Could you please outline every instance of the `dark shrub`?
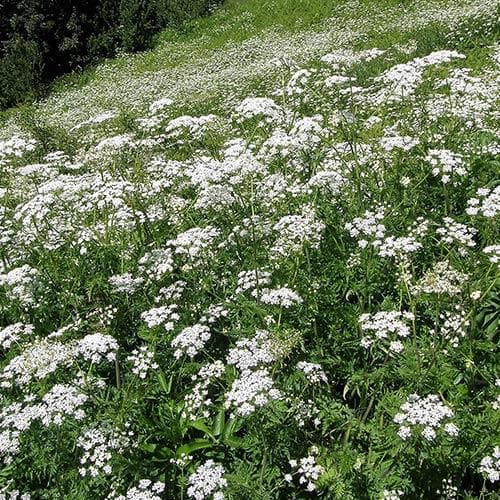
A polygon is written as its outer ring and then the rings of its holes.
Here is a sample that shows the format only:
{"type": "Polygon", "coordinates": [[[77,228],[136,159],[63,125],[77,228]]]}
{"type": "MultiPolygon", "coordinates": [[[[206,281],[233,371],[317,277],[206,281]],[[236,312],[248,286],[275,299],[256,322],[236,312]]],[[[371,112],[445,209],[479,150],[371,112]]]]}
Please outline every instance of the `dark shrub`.
{"type": "Polygon", "coordinates": [[[147,48],[151,45],[154,33],[167,26],[178,26],[186,20],[203,15],[222,0],[157,0],[102,0],[98,2],[87,0],[0,0],[0,86],[3,90],[0,96],[0,110],[33,97],[41,83],[47,83],[55,77],[69,71],[79,70],[104,58],[115,55],[117,49],[131,52],[147,48]]]}

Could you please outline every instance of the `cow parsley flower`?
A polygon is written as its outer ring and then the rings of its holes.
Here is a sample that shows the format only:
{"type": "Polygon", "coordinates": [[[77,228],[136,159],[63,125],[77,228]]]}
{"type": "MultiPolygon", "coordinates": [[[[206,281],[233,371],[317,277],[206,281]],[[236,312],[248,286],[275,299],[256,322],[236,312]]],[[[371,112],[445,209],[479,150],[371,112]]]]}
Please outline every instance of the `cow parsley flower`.
{"type": "Polygon", "coordinates": [[[425,273],[416,285],[413,286],[413,294],[441,294],[456,295],[462,293],[462,284],[469,279],[469,275],[458,271],[453,268],[448,261],[441,261],[434,264],[432,268],[425,273]]]}
{"type": "Polygon", "coordinates": [[[158,481],[159,482],[154,482],[148,479],[143,479],[139,481],[138,485],[128,489],[125,495],[119,495],[117,496],[112,494],[107,497],[107,500],[161,500],[161,495],[165,489],[165,483],[158,481]]]}
{"type": "Polygon", "coordinates": [[[214,362],[203,366],[197,374],[193,375],[192,380],[196,382],[190,393],[187,394],[184,399],[184,409],[182,413],[182,417],[194,421],[201,417],[205,418],[209,418],[210,414],[210,408],[212,405],[212,400],[208,397],[210,384],[221,377],[225,371],[225,365],[218,360],[214,362]]]}
{"type": "Polygon", "coordinates": [[[204,500],[213,494],[213,500],[223,500],[224,498],[223,490],[227,485],[227,481],[224,477],[225,472],[223,466],[210,459],[198,467],[195,472],[188,477],[188,483],[187,496],[196,500],[204,500]]]}
{"type": "Polygon", "coordinates": [[[174,304],[163,306],[150,309],[141,314],[141,318],[147,325],[150,328],[161,326],[168,332],[174,329],[175,325],[180,318],[179,314],[177,312],[178,307],[174,304]]]}
{"type": "Polygon", "coordinates": [[[312,363],[302,361],[297,364],[297,368],[303,372],[310,383],[314,384],[318,384],[323,382],[327,384],[328,380],[327,377],[320,364],[312,363]]]}
{"type": "Polygon", "coordinates": [[[442,403],[437,395],[430,395],[424,398],[412,393],[401,407],[401,412],[395,415],[393,421],[400,426],[398,433],[401,439],[406,440],[410,438],[415,432],[420,434],[428,441],[434,441],[437,435],[437,431],[441,429],[448,435],[453,437],[458,435],[458,428],[452,423],[448,421],[454,414],[452,410],[446,405],[442,403]]]}
{"type": "Polygon", "coordinates": [[[325,470],[321,465],[317,464],[317,455],[319,452],[318,447],[314,446],[310,450],[309,455],[298,460],[293,459],[289,460],[289,464],[293,470],[292,474],[287,475],[285,478],[290,483],[293,479],[293,475],[297,475],[299,484],[305,487],[306,491],[311,492],[316,490],[316,482],[325,470]]]}
{"type": "Polygon", "coordinates": [[[128,294],[132,294],[144,283],[144,279],[140,277],[134,278],[132,274],[128,273],[123,273],[123,274],[111,276],[108,281],[117,292],[128,294]]]}
{"type": "Polygon", "coordinates": [[[185,328],[171,341],[171,346],[176,349],[173,356],[177,359],[186,354],[192,358],[202,349],[211,337],[210,329],[205,325],[198,324],[185,328]]]}
{"type": "Polygon", "coordinates": [[[12,324],[0,330],[0,343],[1,347],[5,350],[9,349],[13,345],[11,344],[17,343],[26,337],[32,335],[34,331],[34,327],[30,324],[26,324],[20,322],[12,324]]]}
{"type": "Polygon", "coordinates": [[[85,359],[94,363],[99,363],[105,359],[110,362],[116,360],[116,353],[119,347],[115,338],[109,335],[105,335],[98,333],[92,334],[86,336],[78,342],[78,353],[85,359]]]}
{"type": "Polygon", "coordinates": [[[488,246],[483,249],[483,253],[487,255],[488,257],[490,262],[494,264],[499,264],[500,262],[500,245],[490,245],[492,246],[488,246]]]}
{"type": "Polygon", "coordinates": [[[494,449],[492,454],[484,457],[481,461],[480,465],[479,470],[490,482],[494,483],[500,480],[500,447],[496,446],[494,449]]]}
{"type": "Polygon", "coordinates": [[[88,476],[95,477],[102,475],[110,475],[112,472],[112,460],[114,454],[121,454],[132,445],[131,437],[133,436],[133,432],[129,431],[120,431],[102,426],[103,427],[93,427],[84,432],[77,440],[77,445],[82,451],[82,455],[80,459],[81,466],[79,470],[80,475],[84,477],[88,476]]]}
{"type": "Polygon", "coordinates": [[[232,409],[234,414],[238,416],[247,416],[253,413],[259,408],[264,406],[272,400],[276,400],[281,399],[281,392],[274,387],[274,383],[266,369],[260,369],[255,371],[245,371],[241,373],[240,377],[234,381],[229,392],[227,393],[224,405],[226,409],[232,409]]]}
{"type": "Polygon", "coordinates": [[[361,344],[364,348],[368,348],[373,345],[380,343],[391,351],[397,353],[401,352],[404,348],[401,339],[407,338],[411,333],[407,322],[414,320],[414,316],[411,312],[388,311],[381,311],[374,314],[363,313],[358,320],[362,331],[366,334],[361,340],[361,344]]]}
{"type": "Polygon", "coordinates": [[[280,306],[281,307],[288,308],[298,304],[302,304],[303,300],[296,292],[289,288],[285,286],[277,289],[263,289],[260,299],[264,304],[280,306]]]}
{"type": "Polygon", "coordinates": [[[158,368],[159,366],[154,360],[154,353],[149,347],[144,345],[132,351],[131,355],[127,357],[127,361],[132,362],[132,372],[140,378],[145,379],[149,370],[153,370],[158,368]]]}
{"type": "Polygon", "coordinates": [[[476,193],[476,197],[472,198],[467,201],[467,206],[466,213],[471,216],[481,215],[488,218],[495,217],[500,211],[500,184],[493,189],[485,188],[478,189],[476,193]]]}
{"type": "Polygon", "coordinates": [[[436,229],[436,234],[440,235],[440,242],[447,244],[457,244],[459,248],[458,249],[459,254],[463,256],[467,254],[467,250],[475,246],[476,245],[474,238],[478,231],[474,228],[468,226],[457,222],[448,216],[442,219],[444,225],[436,229]]]}
{"type": "Polygon", "coordinates": [[[278,358],[281,352],[280,346],[278,341],[272,338],[269,332],[265,330],[257,330],[255,336],[249,339],[242,339],[237,341],[234,347],[229,349],[226,359],[227,364],[236,366],[238,370],[242,372],[250,370],[270,364],[278,358]]]}
{"type": "Polygon", "coordinates": [[[457,177],[465,177],[468,173],[468,172],[464,165],[463,158],[458,154],[445,149],[430,149],[424,159],[432,166],[432,174],[436,177],[440,176],[442,184],[457,183],[457,177]]]}

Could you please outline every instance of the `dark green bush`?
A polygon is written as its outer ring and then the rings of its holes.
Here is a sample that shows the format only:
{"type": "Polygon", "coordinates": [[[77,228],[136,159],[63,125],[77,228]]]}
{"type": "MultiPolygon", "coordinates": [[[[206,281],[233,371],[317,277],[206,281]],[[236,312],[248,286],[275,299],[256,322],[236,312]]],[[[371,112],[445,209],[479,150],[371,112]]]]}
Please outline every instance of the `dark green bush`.
{"type": "Polygon", "coordinates": [[[36,44],[19,38],[10,43],[7,52],[0,60],[0,109],[4,109],[13,105],[24,99],[35,97],[35,90],[39,82],[41,74],[41,58],[36,44]]]}
{"type": "Polygon", "coordinates": [[[219,0],[103,0],[96,2],[89,0],[0,0],[0,86],[3,90],[0,95],[0,110],[36,96],[41,85],[66,72],[79,70],[104,58],[114,56],[117,50],[132,52],[150,47],[155,33],[167,26],[178,26],[186,20],[206,14],[219,0]]]}

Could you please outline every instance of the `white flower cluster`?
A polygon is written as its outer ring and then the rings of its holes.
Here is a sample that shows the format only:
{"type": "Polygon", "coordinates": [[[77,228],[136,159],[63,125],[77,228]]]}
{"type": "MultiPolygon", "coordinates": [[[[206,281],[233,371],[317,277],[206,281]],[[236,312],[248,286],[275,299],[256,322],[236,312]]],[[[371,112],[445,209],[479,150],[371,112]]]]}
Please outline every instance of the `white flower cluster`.
{"type": "Polygon", "coordinates": [[[290,78],[286,86],[285,92],[289,97],[295,96],[299,96],[305,93],[305,88],[309,80],[312,75],[314,70],[313,71],[303,68],[296,71],[290,78]]]}
{"type": "Polygon", "coordinates": [[[389,153],[394,150],[409,151],[414,148],[419,144],[419,139],[411,136],[403,136],[397,133],[391,132],[393,133],[388,133],[383,137],[379,141],[380,145],[385,152],[389,153]]]}
{"type": "Polygon", "coordinates": [[[415,236],[399,237],[395,237],[389,236],[384,239],[380,245],[379,250],[379,255],[383,257],[390,257],[400,261],[405,261],[410,253],[416,252],[422,248],[422,244],[416,240],[415,236]]]}
{"type": "Polygon", "coordinates": [[[493,451],[491,455],[488,455],[483,458],[480,463],[479,471],[487,477],[490,482],[494,483],[500,480],[500,446],[496,446],[493,451]]]}
{"type": "Polygon", "coordinates": [[[255,336],[250,339],[242,339],[237,341],[234,347],[229,349],[226,359],[227,365],[234,365],[241,372],[247,371],[270,364],[280,356],[281,350],[278,341],[272,338],[267,330],[257,330],[255,336]]]}
{"type": "Polygon", "coordinates": [[[316,429],[321,423],[321,419],[319,418],[320,410],[312,399],[304,400],[300,398],[294,398],[286,397],[285,401],[289,407],[289,414],[290,412],[300,428],[304,428],[307,422],[311,422],[316,429]]]}
{"type": "Polygon", "coordinates": [[[225,318],[229,315],[229,311],[225,305],[221,304],[211,304],[207,309],[200,318],[199,323],[210,325],[216,323],[220,318],[225,318]]]}
{"type": "Polygon", "coordinates": [[[47,426],[51,424],[61,425],[65,418],[70,416],[78,420],[84,419],[85,413],[81,408],[88,399],[87,395],[83,393],[76,387],[68,385],[55,384],[49,392],[45,394],[40,405],[38,405],[39,417],[43,425],[47,426]]]}
{"type": "Polygon", "coordinates": [[[370,97],[369,101],[377,106],[386,102],[393,103],[397,103],[414,95],[416,90],[422,81],[425,69],[430,66],[440,64],[447,63],[455,59],[463,59],[465,56],[455,51],[441,50],[430,53],[426,56],[413,59],[407,63],[398,64],[388,69],[380,76],[375,78],[375,82],[384,85],[374,95],[370,97]]]}
{"type": "Polygon", "coordinates": [[[220,230],[212,226],[208,226],[204,228],[195,227],[177,235],[175,239],[167,241],[167,245],[172,246],[175,254],[184,256],[188,259],[188,264],[184,266],[183,270],[188,270],[192,267],[200,263],[202,258],[208,258],[213,255],[210,250],[216,239],[221,234],[220,230]]]}
{"type": "Polygon", "coordinates": [[[71,131],[78,130],[86,126],[91,125],[97,125],[113,119],[117,116],[117,112],[113,110],[108,110],[86,120],[79,123],[70,130],[71,131]]]}
{"type": "Polygon", "coordinates": [[[185,281],[179,280],[166,287],[163,287],[159,290],[158,295],[155,299],[155,303],[160,303],[165,301],[169,302],[170,301],[178,301],[182,296],[187,284],[185,281]]]}
{"type": "Polygon", "coordinates": [[[197,420],[200,416],[207,419],[210,415],[209,409],[212,405],[212,401],[208,396],[208,389],[210,384],[215,380],[221,377],[225,371],[225,365],[219,360],[202,367],[196,375],[193,375],[192,380],[197,382],[190,393],[185,396],[184,401],[185,406],[182,415],[183,418],[187,418],[191,420],[197,420]],[[200,408],[202,410],[200,415],[200,408]]]}
{"type": "Polygon", "coordinates": [[[9,388],[15,385],[26,386],[34,380],[41,380],[62,367],[70,368],[79,356],[93,363],[99,363],[103,361],[114,361],[118,347],[118,343],[112,336],[99,334],[90,334],[80,340],[66,343],[59,342],[48,339],[37,339],[20,354],[9,361],[0,374],[0,386],[9,388]]]}
{"type": "Polygon", "coordinates": [[[269,272],[258,269],[254,270],[238,272],[238,278],[237,287],[235,291],[236,294],[244,293],[246,291],[250,290],[253,296],[257,290],[270,285],[271,281],[271,273],[269,272]]]}
{"type": "Polygon", "coordinates": [[[466,213],[471,216],[481,215],[488,218],[495,217],[500,211],[500,184],[493,189],[483,188],[478,189],[476,193],[476,197],[472,198],[467,201],[467,206],[466,213]]]}
{"type": "Polygon", "coordinates": [[[142,313],[141,314],[141,318],[147,325],[150,328],[161,326],[167,331],[172,331],[175,327],[175,325],[180,318],[179,314],[177,313],[178,305],[172,304],[150,309],[142,313]]]}
{"type": "Polygon", "coordinates": [[[171,346],[176,349],[173,356],[178,359],[184,355],[187,355],[192,358],[201,350],[203,349],[205,345],[211,337],[210,329],[206,325],[200,324],[196,324],[192,326],[184,328],[171,342],[171,346]]]}
{"type": "Polygon", "coordinates": [[[367,247],[370,242],[375,247],[380,246],[381,242],[385,235],[386,230],[385,225],[380,222],[384,219],[385,207],[379,207],[374,211],[367,211],[360,217],[354,218],[352,222],[345,225],[345,229],[349,232],[350,236],[358,240],[358,245],[361,249],[367,247]]]}
{"type": "Polygon", "coordinates": [[[121,454],[132,444],[131,439],[133,435],[133,431],[118,431],[114,429],[103,428],[94,427],[84,432],[77,440],[77,445],[83,452],[80,461],[81,466],[79,469],[80,476],[84,476],[96,477],[100,475],[110,475],[112,471],[111,461],[114,453],[121,454]]]}
{"type": "Polygon", "coordinates": [[[451,182],[454,185],[457,181],[457,177],[465,177],[468,173],[467,169],[465,168],[462,156],[447,149],[430,149],[424,159],[432,166],[432,175],[436,177],[440,176],[442,184],[447,184],[451,182]]]}
{"type": "Polygon", "coordinates": [[[271,249],[271,257],[276,259],[283,258],[302,251],[305,244],[309,245],[313,248],[319,248],[322,233],[325,227],[324,223],[317,219],[314,209],[309,206],[305,206],[302,211],[302,215],[288,215],[283,217],[273,226],[273,230],[279,234],[271,249]]]}
{"type": "Polygon", "coordinates": [[[140,277],[134,278],[132,274],[128,273],[124,273],[117,275],[111,276],[108,281],[111,284],[115,291],[127,294],[132,294],[144,283],[144,279],[140,277]]]}
{"type": "Polygon", "coordinates": [[[402,490],[390,490],[384,489],[382,495],[382,500],[399,500],[403,497],[404,493],[402,490]]]}
{"type": "Polygon", "coordinates": [[[324,467],[316,463],[316,458],[319,452],[318,447],[314,446],[310,450],[308,456],[299,459],[298,461],[294,459],[289,460],[289,464],[293,471],[291,474],[286,474],[284,479],[288,482],[292,482],[293,478],[293,475],[297,475],[300,486],[305,486],[306,491],[311,492],[316,489],[316,482],[324,472],[324,467]]]}
{"type": "Polygon", "coordinates": [[[436,491],[437,495],[440,495],[441,500],[456,500],[458,497],[458,487],[454,486],[451,479],[443,479],[441,484],[441,488],[436,491]]]}
{"type": "Polygon", "coordinates": [[[116,359],[116,353],[119,347],[115,338],[109,335],[105,335],[98,333],[92,334],[86,336],[78,342],[78,352],[84,359],[93,363],[99,363],[104,360],[111,362],[116,359]]]}
{"type": "Polygon", "coordinates": [[[112,495],[108,496],[108,500],[161,500],[161,495],[165,489],[165,485],[162,481],[154,482],[148,479],[144,479],[139,481],[138,485],[131,488],[123,495],[116,496],[112,495]]]}
{"type": "Polygon", "coordinates": [[[145,379],[149,370],[153,370],[158,368],[159,366],[154,360],[154,353],[148,346],[144,345],[136,349],[133,350],[130,356],[126,357],[128,362],[132,363],[132,372],[140,378],[145,379]]]}
{"type": "Polygon", "coordinates": [[[429,270],[424,274],[417,284],[413,286],[413,294],[443,294],[456,295],[462,292],[462,285],[470,277],[466,274],[458,271],[453,268],[448,261],[439,261],[429,270]]]}
{"type": "Polygon", "coordinates": [[[307,182],[308,186],[315,187],[331,195],[337,195],[348,182],[347,175],[348,173],[344,163],[338,159],[336,153],[332,152],[328,153],[316,172],[307,182]]]}
{"type": "Polygon", "coordinates": [[[196,500],[204,500],[213,495],[213,500],[224,500],[224,494],[222,490],[227,486],[227,481],[224,477],[225,470],[223,466],[210,459],[198,467],[195,472],[188,477],[188,483],[187,496],[196,500]]]}
{"type": "Polygon", "coordinates": [[[97,324],[104,328],[111,326],[112,322],[116,316],[118,309],[112,305],[108,305],[104,307],[98,307],[88,315],[88,321],[93,320],[97,321],[97,324]]]}
{"type": "Polygon", "coordinates": [[[33,139],[20,137],[19,135],[14,135],[10,138],[5,140],[0,140],[0,160],[6,157],[12,156],[15,157],[22,157],[25,152],[33,151],[36,147],[37,142],[33,139]]]}
{"type": "Polygon", "coordinates": [[[499,264],[500,262],[500,245],[492,245],[484,248],[483,251],[484,254],[488,255],[489,261],[494,264],[499,264]]]}
{"type": "Polygon", "coordinates": [[[18,453],[20,449],[20,431],[4,430],[0,430],[0,456],[5,464],[10,464],[13,459],[12,457],[18,453]]]}
{"type": "Polygon", "coordinates": [[[88,401],[88,396],[84,394],[75,386],[68,384],[56,384],[51,390],[47,392],[39,402],[34,402],[34,396],[26,396],[23,403],[13,403],[0,409],[0,453],[5,463],[10,463],[13,456],[19,452],[21,434],[27,431],[36,420],[46,427],[50,425],[61,425],[65,419],[70,417],[80,420],[84,418],[85,414],[81,407],[88,401]]]}
{"type": "Polygon", "coordinates": [[[475,246],[476,245],[474,238],[478,231],[474,228],[457,222],[448,216],[442,219],[444,225],[436,229],[436,234],[440,235],[440,242],[448,244],[458,244],[459,246],[458,253],[463,256],[467,254],[467,250],[475,246]]]}
{"type": "Polygon", "coordinates": [[[18,300],[25,308],[32,306],[34,303],[34,288],[36,284],[38,275],[38,271],[30,266],[26,264],[22,266],[15,268],[4,274],[0,274],[0,286],[6,287],[7,297],[12,300],[18,300]]]}
{"type": "Polygon", "coordinates": [[[150,280],[157,281],[161,279],[164,274],[172,272],[174,268],[174,264],[172,252],[171,248],[164,248],[162,249],[155,249],[148,252],[138,261],[140,271],[146,275],[150,280]]]}
{"type": "Polygon", "coordinates": [[[13,387],[15,385],[22,386],[26,386],[34,380],[39,380],[43,379],[56,370],[61,367],[65,367],[69,368],[74,362],[76,355],[74,344],[65,344],[57,342],[52,342],[45,339],[41,340],[36,340],[19,355],[11,359],[0,374],[0,386],[7,388],[13,387]]]}
{"type": "Polygon", "coordinates": [[[213,122],[216,118],[214,115],[209,115],[196,117],[187,115],[183,116],[180,116],[171,120],[167,125],[165,129],[165,134],[170,137],[177,138],[187,133],[191,139],[197,139],[201,138],[207,129],[207,126],[213,122]]]}
{"type": "Polygon", "coordinates": [[[18,343],[22,339],[27,336],[31,336],[34,331],[34,327],[30,324],[26,324],[20,322],[12,324],[0,330],[0,344],[3,350],[9,350],[13,343],[18,343]]]}
{"type": "Polygon", "coordinates": [[[319,364],[302,361],[297,364],[297,368],[303,372],[310,383],[315,384],[323,383],[327,383],[328,379],[325,373],[322,368],[319,364]]]}
{"type": "Polygon", "coordinates": [[[284,308],[288,308],[298,304],[302,304],[303,300],[296,292],[289,288],[285,286],[277,289],[263,289],[260,297],[260,301],[265,304],[270,305],[274,305],[279,306],[284,308]]]}
{"type": "Polygon", "coordinates": [[[7,492],[6,489],[2,489],[2,491],[0,491],[0,500],[31,500],[31,495],[27,493],[22,493],[18,490],[12,490],[7,492]]]}
{"type": "Polygon", "coordinates": [[[173,104],[173,100],[167,97],[163,97],[152,102],[149,107],[149,112],[153,114],[157,114],[158,112],[163,110],[167,107],[171,106],[173,104]]]}
{"type": "Polygon", "coordinates": [[[264,406],[272,400],[281,399],[281,392],[275,388],[273,380],[270,376],[267,369],[259,369],[255,371],[245,371],[241,373],[240,378],[234,380],[230,390],[226,395],[224,406],[228,409],[234,407],[233,415],[242,416],[247,416],[255,412],[256,409],[264,406]]]}
{"type": "Polygon", "coordinates": [[[284,114],[282,108],[275,103],[271,98],[253,98],[249,97],[244,99],[235,109],[236,115],[236,119],[239,123],[250,119],[259,118],[261,124],[278,124],[283,120],[284,114]]]}
{"type": "Polygon", "coordinates": [[[439,335],[444,339],[450,343],[452,347],[458,347],[460,340],[466,336],[467,330],[470,323],[464,310],[457,304],[455,311],[446,311],[440,315],[440,318],[443,322],[439,330],[439,335]]]}
{"type": "Polygon", "coordinates": [[[453,437],[457,436],[459,431],[457,427],[452,423],[445,421],[453,417],[454,414],[451,408],[441,402],[439,396],[435,395],[430,395],[424,398],[412,393],[401,407],[401,412],[395,415],[393,421],[400,426],[398,434],[401,439],[406,440],[410,438],[415,431],[420,432],[423,437],[428,441],[432,441],[436,438],[437,430],[442,428],[446,434],[453,437]]]}
{"type": "Polygon", "coordinates": [[[358,320],[362,331],[367,334],[361,339],[361,345],[366,349],[376,344],[381,343],[392,352],[399,353],[404,350],[404,346],[400,339],[404,339],[410,335],[410,329],[406,322],[415,320],[415,316],[410,312],[388,311],[381,311],[374,314],[363,313],[358,320]]]}

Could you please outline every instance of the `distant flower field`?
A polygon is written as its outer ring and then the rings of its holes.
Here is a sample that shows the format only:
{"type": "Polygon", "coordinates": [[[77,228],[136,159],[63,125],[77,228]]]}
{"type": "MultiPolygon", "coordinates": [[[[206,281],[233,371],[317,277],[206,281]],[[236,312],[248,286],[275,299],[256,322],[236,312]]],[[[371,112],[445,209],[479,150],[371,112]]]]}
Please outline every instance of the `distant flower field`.
{"type": "Polygon", "coordinates": [[[500,481],[500,380],[498,351],[500,308],[499,174],[500,52],[496,4],[485,2],[479,12],[454,13],[444,32],[423,31],[425,16],[397,43],[368,47],[327,45],[300,65],[290,57],[269,58],[263,80],[251,72],[245,85],[236,76],[225,96],[190,103],[137,77],[122,103],[110,77],[104,101],[114,98],[116,104],[97,110],[95,96],[71,118],[70,95],[84,100],[88,87],[37,105],[33,114],[8,124],[0,143],[0,499],[166,499],[495,499],[500,481]],[[135,88],[140,94],[136,108],[127,104],[135,88]]]}

